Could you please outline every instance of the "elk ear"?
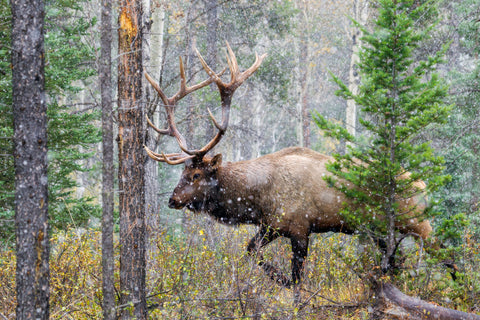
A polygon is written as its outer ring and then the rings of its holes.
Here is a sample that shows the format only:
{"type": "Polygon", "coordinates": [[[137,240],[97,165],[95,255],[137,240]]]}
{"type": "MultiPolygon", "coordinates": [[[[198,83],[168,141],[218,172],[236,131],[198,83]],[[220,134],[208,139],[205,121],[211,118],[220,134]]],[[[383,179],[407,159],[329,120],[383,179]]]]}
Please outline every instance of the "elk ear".
{"type": "Polygon", "coordinates": [[[222,154],[217,154],[211,159],[210,163],[210,167],[214,170],[216,170],[221,166],[222,162],[222,154]]]}

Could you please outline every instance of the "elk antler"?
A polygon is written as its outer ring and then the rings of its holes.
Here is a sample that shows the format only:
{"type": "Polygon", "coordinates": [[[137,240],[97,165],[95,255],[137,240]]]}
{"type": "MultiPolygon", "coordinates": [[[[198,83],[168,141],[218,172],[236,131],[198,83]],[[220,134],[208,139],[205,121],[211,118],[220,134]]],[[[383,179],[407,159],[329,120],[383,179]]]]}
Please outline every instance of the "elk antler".
{"type": "Polygon", "coordinates": [[[174,110],[178,101],[187,95],[212,83],[214,81],[211,77],[196,85],[191,87],[187,87],[184,65],[180,56],[179,59],[180,77],[181,79],[179,91],[169,98],[164,93],[158,84],[148,73],[144,72],[146,78],[154,88],[156,90],[164,104],[165,109],[167,116],[167,129],[158,129],[147,116],[147,122],[154,130],[163,135],[169,135],[175,137],[180,147],[186,154],[175,153],[171,154],[159,154],[154,152],[144,145],[144,147],[148,155],[154,160],[174,165],[182,163],[189,159],[190,159],[196,156],[189,153],[187,147],[186,140],[180,132],[176,128],[174,116],[174,110]]]}
{"type": "Polygon", "coordinates": [[[243,72],[239,71],[238,64],[235,56],[227,41],[227,61],[230,69],[231,79],[229,83],[222,82],[221,77],[225,70],[217,74],[208,66],[203,58],[195,47],[196,54],[199,58],[202,65],[210,78],[192,87],[187,87],[184,66],[180,57],[180,74],[181,80],[180,89],[172,98],[167,98],[157,83],[145,72],[146,78],[158,93],[164,104],[167,115],[167,129],[159,129],[147,118],[148,124],[156,131],[161,134],[166,134],[175,137],[181,149],[184,153],[160,154],[151,151],[148,147],[144,147],[147,153],[152,159],[173,165],[183,163],[187,160],[197,157],[201,158],[216,145],[220,141],[228,126],[230,106],[232,97],[236,89],[250,76],[257,70],[263,60],[266,56],[266,53],[260,57],[256,54],[256,59],[253,65],[243,72]],[[188,94],[194,91],[204,87],[212,82],[216,83],[220,93],[222,110],[222,121],[220,125],[213,115],[211,111],[207,108],[209,115],[218,131],[214,138],[202,148],[197,150],[188,150],[185,138],[180,134],[176,127],[174,120],[174,109],[178,101],[188,94]]]}
{"type": "Polygon", "coordinates": [[[259,57],[257,53],[254,64],[249,68],[243,72],[240,73],[236,57],[228,42],[227,43],[227,61],[230,70],[231,78],[230,82],[228,83],[223,82],[220,77],[222,75],[217,75],[207,64],[196,48],[195,50],[205,70],[217,85],[221,96],[222,118],[222,123],[218,124],[211,111],[207,108],[209,115],[218,131],[214,138],[206,145],[202,149],[194,151],[194,154],[201,156],[205,155],[209,151],[220,141],[228,126],[230,108],[232,96],[237,88],[258,69],[266,55],[266,53],[259,57]]]}

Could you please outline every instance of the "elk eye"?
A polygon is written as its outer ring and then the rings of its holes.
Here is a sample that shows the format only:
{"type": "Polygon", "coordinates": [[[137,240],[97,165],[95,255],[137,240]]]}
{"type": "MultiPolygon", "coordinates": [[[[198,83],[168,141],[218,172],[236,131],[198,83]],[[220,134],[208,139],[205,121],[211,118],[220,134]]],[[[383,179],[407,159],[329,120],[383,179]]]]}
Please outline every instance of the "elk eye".
{"type": "Polygon", "coordinates": [[[199,179],[200,179],[200,174],[199,173],[195,173],[192,178],[193,181],[195,181],[199,179]]]}

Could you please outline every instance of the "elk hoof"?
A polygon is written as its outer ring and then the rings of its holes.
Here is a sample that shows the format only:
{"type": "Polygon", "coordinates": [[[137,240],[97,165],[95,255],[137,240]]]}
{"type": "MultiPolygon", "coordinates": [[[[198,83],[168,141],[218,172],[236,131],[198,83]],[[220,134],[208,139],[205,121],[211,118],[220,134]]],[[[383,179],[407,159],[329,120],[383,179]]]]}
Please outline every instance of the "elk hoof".
{"type": "MultiPolygon", "coordinates": [[[[292,284],[291,280],[286,277],[282,274],[278,275],[276,275],[276,279],[277,283],[278,283],[282,286],[286,288],[290,288],[292,284]]],[[[275,280],[274,278],[273,280],[275,280]]]]}

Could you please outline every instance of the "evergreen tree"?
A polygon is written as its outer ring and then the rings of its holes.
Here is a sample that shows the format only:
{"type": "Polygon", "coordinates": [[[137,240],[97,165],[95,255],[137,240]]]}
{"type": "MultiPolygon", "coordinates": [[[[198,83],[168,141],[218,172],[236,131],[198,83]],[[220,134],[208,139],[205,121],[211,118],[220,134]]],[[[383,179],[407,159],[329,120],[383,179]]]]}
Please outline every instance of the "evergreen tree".
{"type": "MultiPolygon", "coordinates": [[[[49,186],[49,213],[52,227],[63,228],[71,224],[84,225],[92,215],[100,216],[98,206],[93,205],[90,198],[84,197],[77,200],[73,190],[77,185],[73,174],[86,170],[79,161],[92,157],[91,145],[100,141],[100,131],[93,125],[93,121],[99,118],[99,114],[95,112],[79,112],[70,106],[60,102],[81,89],[71,84],[78,80],[84,80],[96,73],[93,68],[94,50],[82,41],[82,37],[87,34],[95,23],[94,19],[81,18],[81,2],[60,1],[50,1],[46,4],[45,33],[45,81],[48,109],[48,148],[49,166],[48,170],[49,186]]],[[[12,98],[10,60],[11,12],[7,1],[2,0],[0,14],[0,41],[1,45],[0,56],[0,139],[0,241],[12,243],[13,237],[13,209],[14,191],[13,145],[11,137],[13,133],[12,114],[12,98]]]]}
{"type": "Polygon", "coordinates": [[[450,116],[446,125],[439,128],[439,135],[447,145],[443,150],[446,163],[446,171],[452,176],[452,180],[434,195],[443,201],[438,208],[447,220],[442,227],[444,240],[448,240],[458,245],[461,234],[456,230],[451,230],[447,224],[460,228],[463,219],[470,221],[470,227],[477,237],[480,237],[480,139],[478,135],[480,128],[479,118],[480,108],[480,61],[478,56],[480,52],[480,12],[476,9],[480,7],[480,0],[470,0],[454,3],[453,19],[460,22],[455,32],[458,32],[460,41],[458,51],[465,58],[452,73],[452,98],[456,105],[456,112],[450,116]]]}
{"type": "Polygon", "coordinates": [[[13,136],[12,101],[11,47],[11,9],[8,0],[1,0],[0,3],[0,240],[8,240],[11,244],[14,239],[14,179],[13,136]]]}
{"type": "MultiPolygon", "coordinates": [[[[402,211],[397,204],[397,200],[432,192],[445,183],[450,178],[443,174],[443,158],[435,155],[429,142],[421,142],[420,134],[436,123],[445,123],[451,107],[443,103],[447,90],[447,85],[434,71],[445,51],[447,46],[433,56],[414,60],[414,54],[421,41],[428,38],[433,26],[418,28],[417,20],[433,9],[431,3],[419,5],[417,1],[379,0],[378,5],[378,15],[372,32],[362,26],[364,45],[360,53],[359,71],[361,76],[361,82],[358,94],[354,95],[339,78],[333,77],[340,87],[338,94],[346,99],[353,99],[360,106],[361,112],[359,119],[364,135],[356,138],[348,134],[347,130],[328,121],[318,113],[313,120],[330,136],[348,141],[346,154],[335,154],[335,162],[329,165],[329,169],[334,175],[328,179],[331,184],[343,192],[363,209],[356,210],[346,207],[341,211],[346,220],[364,233],[380,242],[382,251],[380,266],[384,272],[392,270],[396,248],[401,240],[395,232],[396,225],[408,222],[402,220],[411,218],[412,207],[402,211]],[[425,181],[427,185],[424,191],[418,184],[419,179],[425,181]]],[[[423,219],[433,214],[432,210],[426,210],[423,219]]]]}

